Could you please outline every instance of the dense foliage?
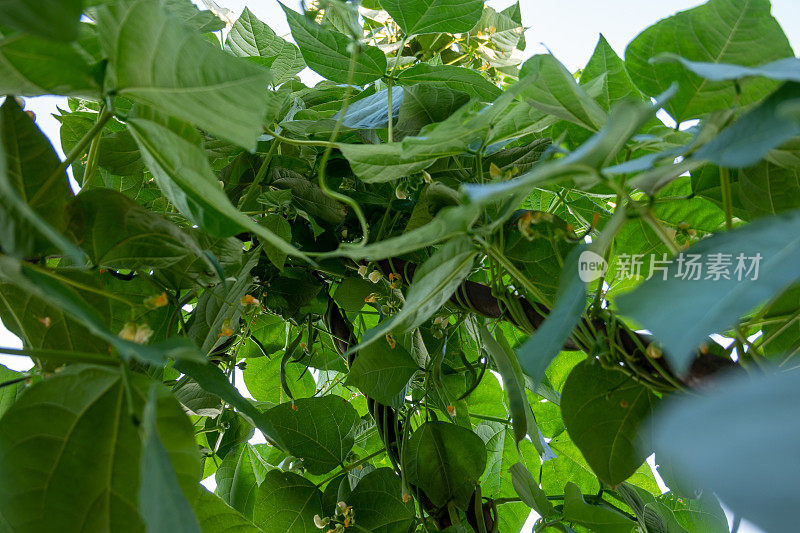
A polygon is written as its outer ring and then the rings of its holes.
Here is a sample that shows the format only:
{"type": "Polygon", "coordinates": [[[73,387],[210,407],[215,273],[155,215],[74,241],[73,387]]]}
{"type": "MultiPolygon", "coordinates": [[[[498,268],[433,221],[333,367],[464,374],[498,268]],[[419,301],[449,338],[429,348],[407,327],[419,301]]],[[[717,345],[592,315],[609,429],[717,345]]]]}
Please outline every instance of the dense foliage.
{"type": "Polygon", "coordinates": [[[532,509],[540,516],[535,531],[712,533],[729,531],[721,503],[769,531],[794,531],[797,500],[800,380],[794,369],[800,348],[800,157],[800,66],[766,0],[714,0],[661,21],[637,35],[621,59],[601,36],[587,67],[572,74],[551,54],[526,59],[519,4],[498,12],[477,0],[324,0],[308,5],[305,14],[284,7],[295,46],[247,10],[231,25],[185,0],[22,0],[0,3],[0,168],[0,319],[24,344],[0,352],[34,358],[31,372],[0,371],[0,531],[304,532],[519,531],[532,509]],[[68,108],[59,110],[60,140],[68,156],[61,162],[19,96],[68,95],[68,108]],[[653,453],[669,492],[663,495],[645,459],[653,453]],[[307,88],[296,75],[307,66],[326,80],[307,88]],[[211,475],[217,482],[213,495],[198,484],[211,475]],[[251,444],[256,428],[268,442],[251,444]],[[81,189],[73,195],[67,168],[81,189]],[[242,378],[253,400],[240,395],[242,378]]]}

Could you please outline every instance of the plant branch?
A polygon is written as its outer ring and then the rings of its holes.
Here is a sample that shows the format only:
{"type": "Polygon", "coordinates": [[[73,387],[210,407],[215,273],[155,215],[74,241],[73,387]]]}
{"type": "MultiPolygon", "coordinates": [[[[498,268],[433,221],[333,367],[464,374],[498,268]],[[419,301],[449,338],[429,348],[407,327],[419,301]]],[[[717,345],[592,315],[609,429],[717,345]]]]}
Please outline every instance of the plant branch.
{"type": "Polygon", "coordinates": [[[54,171],[47,180],[38,190],[34,196],[29,200],[28,204],[35,204],[41,195],[45,194],[73,162],[81,156],[87,147],[100,132],[105,125],[112,116],[112,114],[105,106],[101,111],[96,122],[88,132],[82,137],[65,158],[54,171]]]}
{"type": "Polygon", "coordinates": [[[0,347],[0,353],[15,356],[24,356],[53,361],[66,363],[73,362],[80,362],[104,365],[110,365],[115,366],[119,364],[118,360],[104,355],[87,352],[81,352],[38,348],[29,348],[19,349],[8,347],[0,347]]]}

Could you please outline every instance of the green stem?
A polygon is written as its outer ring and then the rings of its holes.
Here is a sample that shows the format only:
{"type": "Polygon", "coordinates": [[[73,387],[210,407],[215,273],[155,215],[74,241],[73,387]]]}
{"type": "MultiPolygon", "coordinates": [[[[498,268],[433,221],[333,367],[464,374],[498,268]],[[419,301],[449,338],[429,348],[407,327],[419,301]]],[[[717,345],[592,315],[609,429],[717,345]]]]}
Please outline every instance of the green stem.
{"type": "Polygon", "coordinates": [[[78,142],[50,176],[47,180],[38,190],[28,203],[32,205],[36,203],[40,196],[48,192],[50,188],[63,174],[70,165],[83,154],[83,152],[105,125],[112,116],[112,114],[107,108],[103,108],[99,114],[96,122],[92,127],[78,142]]]}
{"type": "Polygon", "coordinates": [[[729,171],[727,168],[719,167],[720,175],[720,180],[722,201],[726,219],[726,227],[729,231],[733,227],[732,214],[732,195],[729,171]]]}
{"type": "Polygon", "coordinates": [[[398,48],[393,66],[389,74],[389,80],[393,79],[394,73],[397,68],[405,46],[410,36],[405,35],[402,40],[399,48],[398,48]]]}
{"type": "Polygon", "coordinates": [[[338,144],[327,141],[294,139],[283,136],[268,127],[264,127],[264,131],[279,141],[289,144],[301,146],[313,146],[331,148],[339,148],[338,144]]]}
{"type": "Polygon", "coordinates": [[[0,353],[8,355],[34,357],[34,358],[66,363],[73,362],[81,362],[104,365],[111,365],[115,366],[119,364],[119,360],[100,354],[85,352],[80,352],[61,350],[29,348],[19,349],[8,347],[0,347],[0,353]]]}
{"type": "Polygon", "coordinates": [[[382,454],[386,452],[385,448],[381,448],[365,457],[348,465],[343,465],[341,469],[334,474],[325,479],[317,485],[319,487],[323,485],[341,475],[365,463],[371,459],[382,454]]]}
{"type": "Polygon", "coordinates": [[[388,142],[391,143],[393,142],[393,90],[393,78],[390,77],[387,83],[388,91],[388,115],[387,138],[388,142]]]}
{"type": "Polygon", "coordinates": [[[136,414],[134,409],[133,396],[130,376],[130,372],[127,366],[124,362],[120,362],[119,365],[121,373],[128,409],[128,413],[135,426],[138,426],[140,422],[136,414]]]}
{"type": "Polygon", "coordinates": [[[534,297],[539,301],[548,307],[552,307],[552,302],[517,269],[502,253],[487,242],[482,237],[477,237],[478,241],[485,247],[487,254],[507,271],[509,275],[534,297]]]}
{"type": "Polygon", "coordinates": [[[273,142],[253,180],[240,204],[240,209],[246,209],[250,202],[252,201],[258,190],[258,187],[268,172],[274,154],[281,141],[276,138],[273,142]]]}
{"type": "Polygon", "coordinates": [[[26,374],[21,377],[16,378],[11,380],[0,383],[0,389],[19,383],[28,380],[31,376],[27,374],[26,374]]]}
{"type": "Polygon", "coordinates": [[[343,106],[339,113],[339,117],[330,138],[322,157],[318,164],[318,183],[323,192],[329,197],[342,202],[351,207],[355,213],[361,226],[362,232],[362,240],[356,245],[363,246],[367,244],[369,236],[369,227],[365,216],[359,204],[353,199],[330,188],[326,181],[326,165],[332,153],[333,148],[337,146],[334,142],[340,131],[349,106],[349,101],[352,90],[352,82],[355,72],[356,62],[359,50],[356,45],[351,56],[343,106]]]}
{"type": "Polygon", "coordinates": [[[88,189],[91,184],[93,178],[96,170],[98,160],[99,148],[102,137],[101,135],[96,135],[92,140],[89,149],[86,166],[84,171],[83,182],[81,187],[81,191],[88,189]]]}
{"type": "Polygon", "coordinates": [[[505,497],[503,498],[498,498],[494,499],[495,504],[498,505],[509,503],[522,502],[521,498],[517,497],[505,497]]]}
{"type": "Polygon", "coordinates": [[[511,423],[510,419],[505,418],[495,417],[487,415],[483,415],[469,412],[470,417],[482,420],[491,421],[501,423],[507,425],[511,423]]]}

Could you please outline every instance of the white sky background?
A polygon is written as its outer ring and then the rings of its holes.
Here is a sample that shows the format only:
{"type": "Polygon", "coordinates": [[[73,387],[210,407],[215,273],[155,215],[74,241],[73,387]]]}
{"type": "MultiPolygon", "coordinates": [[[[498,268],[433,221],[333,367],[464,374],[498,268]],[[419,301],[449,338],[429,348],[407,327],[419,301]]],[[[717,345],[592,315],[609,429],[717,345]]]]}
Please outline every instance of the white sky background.
{"type": "MultiPolygon", "coordinates": [[[[601,32],[616,52],[622,57],[626,46],[638,33],[659,20],[676,12],[700,5],[702,0],[573,0],[552,1],[540,0],[520,0],[523,25],[529,28],[526,33],[527,46],[526,55],[545,53],[549,50],[572,72],[584,67],[593,51],[601,32]]],[[[237,15],[247,6],[260,19],[268,24],[280,35],[288,36],[289,28],[284,15],[276,0],[216,0],[218,5],[231,10],[237,15]]],[[[57,107],[66,108],[66,98],[44,96],[27,100],[26,108],[36,113],[38,126],[45,132],[63,159],[59,138],[59,124],[52,116],[57,107]]],[[[796,54],[800,53],[800,0],[772,0],[772,11],[788,36],[796,54]]],[[[16,370],[27,370],[33,365],[27,357],[0,356],[0,364],[16,370]]],[[[0,324],[0,346],[21,348],[21,341],[0,324]]],[[[514,2],[509,0],[488,0],[487,4],[500,11],[514,2]]],[[[321,78],[307,69],[300,75],[306,84],[313,84],[321,78]]],[[[284,0],[287,5],[299,11],[301,2],[295,0],[284,0]]],[[[757,528],[743,524],[739,533],[758,532],[757,528]]],[[[236,381],[243,388],[243,380],[240,373],[236,381]]],[[[530,519],[524,530],[529,530],[532,523],[530,519]]],[[[202,7],[202,0],[191,0],[202,7]]]]}

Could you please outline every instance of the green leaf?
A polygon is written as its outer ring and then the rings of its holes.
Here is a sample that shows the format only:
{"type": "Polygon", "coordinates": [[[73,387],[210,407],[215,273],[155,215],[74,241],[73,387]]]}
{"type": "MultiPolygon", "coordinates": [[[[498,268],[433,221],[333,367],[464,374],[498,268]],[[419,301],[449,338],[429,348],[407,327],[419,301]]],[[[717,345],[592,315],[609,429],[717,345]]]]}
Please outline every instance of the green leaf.
{"type": "Polygon", "coordinates": [[[65,172],[56,173],[60,163],[52,145],[27,114],[23,112],[14,98],[8,96],[0,109],[0,194],[0,240],[4,253],[23,258],[38,256],[48,252],[54,245],[79,264],[83,262],[84,254],[55,228],[65,228],[67,219],[66,206],[72,194],[65,172]]]}
{"type": "Polygon", "coordinates": [[[672,492],[663,495],[659,498],[659,502],[671,510],[677,521],[688,531],[701,531],[709,533],[728,533],[727,517],[716,497],[708,491],[704,491],[697,499],[679,497],[672,492]]]}
{"type": "Polygon", "coordinates": [[[183,360],[174,362],[173,368],[179,372],[190,376],[206,391],[216,395],[252,422],[263,434],[268,441],[281,449],[285,451],[285,446],[281,440],[279,434],[265,414],[258,410],[251,402],[244,398],[228,380],[224,373],[215,365],[207,364],[203,365],[192,361],[183,360]]]}
{"type": "Polygon", "coordinates": [[[366,279],[349,277],[342,280],[337,286],[334,292],[333,297],[342,310],[354,312],[360,311],[365,306],[365,299],[371,294],[375,292],[381,292],[381,287],[366,279]]]}
{"type": "Polygon", "coordinates": [[[549,445],[557,455],[557,458],[542,463],[542,473],[541,482],[543,490],[549,494],[562,492],[566,483],[573,482],[585,493],[596,492],[600,489],[601,485],[594,473],[586,462],[577,446],[571,441],[567,432],[562,432],[550,441],[549,445]]]}
{"type": "MultiPolygon", "coordinates": [[[[20,338],[25,346],[35,348],[58,349],[101,354],[107,353],[108,343],[90,333],[82,324],[59,307],[50,304],[24,288],[4,281],[0,283],[0,316],[6,328],[20,338]]],[[[104,312],[111,313],[107,301],[104,312]]]]}
{"type": "Polygon", "coordinates": [[[693,357],[694,350],[712,333],[724,331],[755,306],[777,295],[799,277],[797,270],[789,266],[800,258],[800,240],[796,237],[800,232],[800,212],[794,211],[782,215],[762,218],[738,229],[714,235],[697,243],[668,265],[665,281],[660,275],[644,282],[633,291],[617,297],[616,303],[621,311],[649,329],[662,345],[671,365],[681,370],[687,368],[693,357]],[[696,262],[702,265],[713,263],[715,258],[723,260],[717,263],[730,279],[707,279],[708,273],[704,269],[699,275],[702,279],[695,279],[697,272],[689,272],[682,262],[691,259],[688,254],[700,255],[696,262]],[[746,272],[754,263],[758,263],[758,273],[746,272]],[[743,268],[738,269],[741,255],[743,268]],[[728,254],[719,257],[712,254],[728,254]]]}
{"type": "Polygon", "coordinates": [[[128,127],[139,145],[145,160],[167,198],[187,217],[213,236],[221,237],[234,235],[245,229],[254,233],[265,242],[293,257],[305,257],[302,253],[287,242],[239,211],[233,206],[216,179],[201,148],[189,140],[157,122],[142,118],[128,120],[128,127]]]}
{"type": "Polygon", "coordinates": [[[669,458],[680,473],[715,492],[736,515],[744,517],[767,531],[782,531],[795,526],[790,525],[794,507],[792,491],[800,469],[794,458],[800,427],[793,413],[800,390],[800,374],[793,371],[777,374],[768,373],[745,379],[730,380],[715,387],[713,394],[697,398],[674,399],[655,419],[656,453],[669,458]]]}
{"type": "Polygon", "coordinates": [[[273,173],[273,180],[271,185],[281,189],[288,189],[292,191],[293,203],[309,215],[329,224],[339,224],[346,215],[346,207],[341,203],[327,195],[319,186],[300,174],[291,170],[277,168],[273,173]]]}
{"type": "Polygon", "coordinates": [[[392,348],[385,339],[378,339],[373,343],[359,350],[358,355],[350,368],[345,384],[357,387],[366,396],[386,405],[398,408],[405,402],[405,394],[409,382],[419,368],[417,364],[409,353],[399,343],[392,348]]]}
{"type": "Polygon", "coordinates": [[[400,142],[380,144],[340,144],[340,149],[349,162],[355,174],[364,181],[373,182],[389,181],[404,177],[426,168],[439,158],[470,152],[475,143],[484,141],[492,132],[494,126],[509,110],[520,92],[530,85],[532,78],[527,78],[508,89],[489,106],[484,106],[475,101],[465,105],[452,115],[442,122],[423,128],[419,136],[407,137],[400,142]]]}
{"type": "MultiPolygon", "coordinates": [[[[137,494],[140,482],[139,459],[143,452],[138,432],[129,412],[126,397],[133,399],[132,411],[140,417],[150,381],[138,374],[131,375],[131,395],[127,397],[121,373],[116,369],[73,365],[28,389],[0,420],[0,472],[4,481],[0,486],[0,512],[9,522],[14,531],[25,532],[45,531],[54,528],[71,530],[80,522],[86,530],[105,531],[138,531],[144,528],[137,510],[137,494]]],[[[199,481],[200,465],[191,425],[178,404],[161,386],[157,386],[157,418],[154,422],[183,491],[191,493],[199,481]]]]}
{"type": "Polygon", "coordinates": [[[383,322],[375,328],[368,330],[362,338],[361,344],[350,351],[362,348],[393,330],[408,331],[420,325],[444,305],[471,271],[474,260],[477,254],[470,238],[465,235],[461,235],[452,239],[438,250],[414,272],[414,279],[405,298],[405,303],[399,312],[383,322]]]}
{"type": "Polygon", "coordinates": [[[124,269],[148,271],[157,268],[166,268],[189,257],[205,257],[196,242],[171,222],[149,211],[120,193],[107,189],[90,189],[78,195],[69,206],[71,231],[79,241],[82,249],[88,254],[94,265],[101,266],[117,270],[124,269]]]}
{"type": "Polygon", "coordinates": [[[261,533],[262,531],[236,511],[228,506],[218,497],[210,493],[202,486],[198,486],[192,504],[196,518],[203,533],[261,533]]]}
{"type": "Polygon", "coordinates": [[[524,38],[525,29],[521,22],[521,17],[516,17],[517,13],[512,13],[514,5],[504,10],[499,13],[489,6],[485,6],[480,21],[470,32],[470,38],[486,39],[485,45],[479,47],[477,52],[480,58],[488,62],[490,66],[500,69],[517,66],[525,57],[518,52],[525,49],[524,38]]]}
{"type": "MultiPolygon", "coordinates": [[[[257,401],[277,404],[290,401],[282,387],[280,377],[281,359],[280,355],[275,355],[270,358],[260,357],[248,359],[246,369],[242,372],[248,390],[257,401]]],[[[288,363],[285,368],[286,382],[295,397],[308,397],[313,396],[316,390],[314,379],[310,372],[304,372],[304,366],[288,363]]],[[[283,331],[283,322],[281,321],[281,331],[283,331]]]]}
{"type": "Polygon", "coordinates": [[[594,80],[602,78],[602,90],[600,96],[596,100],[604,110],[609,110],[615,102],[625,99],[633,99],[640,100],[644,97],[635,86],[626,69],[625,64],[611,47],[602,34],[601,34],[592,56],[580,75],[580,85],[585,86],[594,80]]]}
{"type": "Polygon", "coordinates": [[[481,17],[483,9],[483,0],[379,0],[380,4],[400,27],[406,35],[434,33],[461,33],[468,32],[477,24],[481,17]]]}
{"type": "Polygon", "coordinates": [[[559,288],[559,280],[563,262],[576,245],[568,239],[572,233],[564,220],[546,213],[533,213],[532,222],[524,234],[515,225],[508,231],[504,241],[504,255],[509,259],[527,276],[531,284],[535,286],[549,299],[555,299],[559,288]]]}
{"type": "Polygon", "coordinates": [[[164,6],[171,14],[181,20],[184,25],[200,33],[205,33],[218,31],[225,27],[225,22],[219,18],[211,10],[201,10],[189,0],[164,0],[164,6]]]}
{"type": "Polygon", "coordinates": [[[174,386],[172,390],[173,394],[176,398],[186,410],[188,415],[197,416],[205,416],[215,418],[222,413],[223,405],[217,396],[205,391],[192,379],[188,376],[182,376],[174,386]]]}
{"type": "Polygon", "coordinates": [[[109,59],[106,86],[164,113],[192,123],[212,134],[249,149],[256,148],[256,139],[263,131],[262,121],[267,109],[267,84],[270,76],[267,70],[241,59],[235,59],[205,40],[202,36],[179,23],[164,7],[147,0],[127,0],[100,7],[97,18],[100,40],[109,59]]]}
{"type": "Polygon", "coordinates": [[[536,76],[535,80],[530,87],[526,88],[523,95],[531,105],[544,112],[575,123],[591,131],[598,131],[606,121],[606,113],[577,83],[573,75],[553,56],[548,53],[534,56],[525,62],[520,71],[520,77],[536,76]]]}
{"type": "Polygon", "coordinates": [[[322,517],[325,513],[322,508],[322,493],[313,483],[294,473],[272,470],[265,477],[258,489],[254,511],[254,523],[264,524],[272,528],[279,528],[287,533],[317,533],[319,530],[314,523],[314,516],[318,514],[322,517]]]}
{"type": "Polygon", "coordinates": [[[597,506],[586,503],[580,490],[574,483],[567,483],[565,490],[564,508],[563,513],[566,520],[578,523],[597,533],[630,533],[636,523],[619,512],[607,507],[597,506]]]}
{"type": "Polygon", "coordinates": [[[439,65],[430,65],[426,63],[419,63],[401,72],[396,79],[398,83],[408,85],[420,83],[425,85],[440,86],[465,93],[470,97],[485,101],[492,101],[500,96],[501,91],[497,86],[490,82],[479,73],[473,70],[459,66],[439,65]]]}
{"type": "Polygon", "coordinates": [[[99,98],[100,88],[93,75],[92,68],[78,45],[73,43],[57,43],[31,35],[16,35],[0,40],[0,93],[24,96],[35,96],[49,94],[55,94],[99,98]]]}
{"type": "Polygon", "coordinates": [[[354,443],[354,428],[359,416],[353,406],[340,396],[328,395],[323,397],[302,398],[276,406],[266,412],[265,416],[272,424],[286,447],[287,452],[302,459],[304,468],[309,472],[316,475],[325,474],[344,462],[354,443]]]}
{"type": "Polygon", "coordinates": [[[580,258],[586,247],[580,246],[574,249],[566,259],[560,277],[561,282],[560,292],[552,309],[545,320],[529,339],[524,342],[517,350],[521,367],[532,380],[534,384],[540,383],[544,377],[548,366],[558,354],[578,323],[586,305],[586,285],[578,275],[578,267],[580,258]]]}
{"type": "Polygon", "coordinates": [[[256,448],[249,444],[245,444],[235,453],[228,453],[215,473],[215,479],[217,483],[216,492],[224,502],[240,512],[246,517],[252,518],[259,484],[262,483],[269,469],[269,465],[261,456],[256,448]]]}
{"type": "Polygon", "coordinates": [[[241,15],[231,28],[225,41],[225,49],[237,56],[249,58],[256,62],[268,63],[272,77],[272,84],[277,85],[286,81],[293,77],[303,69],[305,65],[298,48],[276,34],[272,29],[257,18],[246,6],[241,15]]]}
{"type": "Polygon", "coordinates": [[[188,330],[188,336],[199,346],[203,353],[210,354],[217,347],[224,343],[227,339],[226,335],[219,336],[226,322],[234,331],[234,335],[238,333],[238,325],[244,310],[241,300],[253,284],[253,280],[250,272],[258,263],[260,250],[256,249],[246,256],[246,261],[237,272],[229,272],[224,282],[206,290],[198,299],[188,330]]]}
{"type": "MultiPolygon", "coordinates": [[[[194,345],[186,338],[173,338],[155,345],[145,345],[123,339],[108,329],[108,321],[102,317],[98,309],[89,303],[87,294],[92,295],[94,291],[89,290],[83,295],[70,285],[61,282],[57,274],[49,269],[35,268],[26,262],[17,261],[7,256],[0,255],[0,277],[54,307],[77,321],[90,332],[115,348],[125,360],[133,358],[146,363],[162,364],[167,358],[205,360],[194,345]]],[[[89,286],[97,284],[93,279],[89,286]]],[[[81,280],[85,287],[85,280],[81,280]]]]}
{"type": "Polygon", "coordinates": [[[776,148],[793,137],[800,135],[800,124],[795,120],[782,114],[781,107],[784,103],[800,102],[800,83],[789,82],[764,101],[726,128],[696,152],[695,157],[708,160],[719,166],[740,168],[752,166],[762,160],[772,148],[776,148]]]}
{"type": "Polygon", "coordinates": [[[281,4],[292,32],[292,36],[298,45],[306,63],[310,68],[329,80],[341,83],[351,82],[356,85],[364,85],[377,79],[385,74],[387,65],[386,57],[378,47],[362,45],[355,62],[351,80],[349,75],[351,59],[351,54],[348,48],[351,41],[346,35],[318,24],[304,14],[300,14],[281,4]]]}
{"type": "Polygon", "coordinates": [[[757,66],[746,66],[735,64],[691,61],[676,54],[665,52],[650,60],[655,64],[666,62],[678,62],[695,74],[709,81],[719,81],[738,80],[743,78],[760,76],[775,80],[800,82],[800,59],[793,57],[788,57],[757,66]]]}
{"type": "Polygon", "coordinates": [[[406,136],[418,134],[424,126],[445,120],[464,104],[469,101],[469,97],[464,93],[442,86],[433,85],[428,83],[420,83],[404,88],[404,99],[399,111],[394,133],[399,140],[406,136]]]}
{"type": "Polygon", "coordinates": [[[82,9],[82,0],[46,0],[42,1],[24,0],[0,2],[0,24],[13,28],[22,32],[57,41],[72,41],[78,38],[78,24],[82,9]]]}
{"type": "MultiPolygon", "coordinates": [[[[15,401],[18,393],[22,391],[24,386],[24,381],[10,385],[0,388],[0,418],[4,414],[15,401]]],[[[25,376],[25,373],[13,371],[2,365],[0,365],[0,383],[7,383],[25,376]]]]}
{"type": "MultiPolygon", "coordinates": [[[[461,188],[471,202],[478,205],[485,205],[494,201],[506,199],[515,194],[526,195],[522,198],[527,198],[531,191],[540,184],[553,181],[566,176],[579,177],[586,175],[586,165],[593,167],[600,167],[615,159],[616,155],[625,145],[632,136],[654,116],[661,104],[658,100],[654,105],[642,102],[622,102],[613,107],[608,119],[603,128],[582,145],[565,157],[537,165],[528,172],[516,178],[485,184],[463,184],[461,188]]],[[[665,94],[664,99],[668,98],[670,94],[665,94]]]]}
{"type": "Polygon", "coordinates": [[[519,462],[511,466],[510,470],[513,484],[515,490],[525,504],[538,513],[541,517],[549,517],[553,512],[553,507],[544,492],[523,463],[519,462]]]}
{"type": "Polygon", "coordinates": [[[486,464],[486,448],[481,438],[470,430],[451,423],[435,421],[425,423],[415,430],[405,445],[404,454],[404,463],[406,479],[411,483],[417,485],[437,507],[444,507],[451,499],[458,508],[466,509],[475,488],[475,484],[482,474],[486,464]]]}
{"type": "Polygon", "coordinates": [[[605,369],[595,359],[588,359],[575,366],[564,385],[561,401],[561,412],[568,433],[600,480],[614,488],[630,477],[643,463],[651,447],[647,433],[638,431],[640,424],[652,413],[656,398],[649,390],[619,371],[605,369]]]}
{"type": "Polygon", "coordinates": [[[535,435],[534,428],[528,428],[528,419],[532,418],[524,388],[524,378],[520,365],[514,352],[500,329],[496,329],[494,338],[484,325],[479,330],[481,341],[494,362],[498,371],[501,375],[507,397],[513,425],[516,445],[527,436],[529,432],[535,435]]]}
{"type": "MultiPolygon", "coordinates": [[[[287,242],[291,242],[291,227],[288,221],[281,215],[267,213],[261,221],[261,225],[265,226],[268,230],[287,242]]],[[[263,248],[265,254],[273,265],[282,271],[287,257],[286,253],[267,243],[263,248]]]]}
{"type": "MultiPolygon", "coordinates": [[[[168,452],[162,441],[163,436],[158,431],[157,424],[158,384],[152,383],[150,387],[147,401],[144,408],[142,428],[142,450],[140,463],[139,510],[148,532],[200,532],[200,527],[191,507],[178,482],[177,475],[168,452]]],[[[189,426],[188,421],[184,416],[180,420],[185,427],[189,426]]],[[[191,446],[187,449],[192,450],[191,446]]]]}
{"type": "Polygon", "coordinates": [[[677,122],[700,117],[710,111],[748,104],[760,99],[776,88],[774,82],[761,78],[743,79],[740,84],[741,95],[732,82],[717,82],[704,79],[674,63],[651,63],[650,59],[666,52],[675,54],[692,61],[716,63],[734,63],[745,66],[752,66],[793,55],[789,42],[779,24],[770,14],[770,2],[766,0],[711,0],[701,6],[682,12],[662,20],[639,34],[628,46],[625,54],[628,70],[636,85],[649,96],[654,96],[665,90],[675,81],[680,85],[677,94],[664,108],[677,122]]]}
{"type": "Polygon", "coordinates": [[[414,503],[410,501],[404,502],[400,477],[390,468],[377,468],[363,477],[347,499],[347,503],[352,506],[357,525],[375,533],[406,533],[415,521],[414,503]]]}
{"type": "Polygon", "coordinates": [[[649,502],[643,506],[641,520],[644,524],[648,532],[679,533],[689,533],[679,523],[670,509],[659,502],[649,502]]]}
{"type": "Polygon", "coordinates": [[[355,259],[379,260],[400,255],[426,247],[464,234],[476,219],[477,215],[476,211],[469,206],[454,206],[441,209],[431,222],[397,236],[388,238],[362,247],[353,245],[341,245],[339,249],[330,255],[349,257],[355,259]]]}
{"type": "Polygon", "coordinates": [[[777,166],[767,161],[762,161],[756,165],[746,168],[740,169],[738,173],[739,197],[744,207],[754,218],[765,215],[774,214],[800,207],[800,178],[797,168],[792,169],[777,166]]]}

